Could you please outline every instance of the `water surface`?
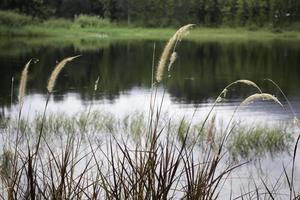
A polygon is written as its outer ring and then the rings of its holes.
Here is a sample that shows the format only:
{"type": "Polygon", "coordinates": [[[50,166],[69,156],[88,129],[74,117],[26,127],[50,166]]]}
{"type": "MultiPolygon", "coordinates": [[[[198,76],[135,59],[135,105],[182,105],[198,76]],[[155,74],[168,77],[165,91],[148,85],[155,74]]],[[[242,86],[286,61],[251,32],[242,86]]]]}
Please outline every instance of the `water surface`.
{"type": "MultiPolygon", "coordinates": [[[[90,48],[79,48],[75,46],[45,46],[41,45],[27,46],[12,41],[3,46],[0,55],[0,94],[1,116],[17,113],[19,108],[17,100],[18,88],[18,83],[22,69],[27,61],[32,58],[36,58],[40,61],[30,67],[27,93],[23,109],[23,116],[34,116],[36,112],[42,112],[45,105],[46,95],[46,87],[48,78],[56,63],[66,57],[80,54],[82,56],[68,64],[58,78],[54,93],[51,97],[48,109],[49,113],[63,112],[71,115],[85,110],[91,105],[97,110],[110,112],[119,117],[138,111],[148,111],[151,94],[152,64],[153,46],[156,45],[155,52],[155,64],[158,63],[159,56],[165,43],[160,41],[127,41],[106,43],[102,46],[94,46],[90,48]],[[100,75],[99,90],[93,95],[94,82],[100,75]],[[11,96],[12,76],[14,79],[13,96],[11,96]]],[[[183,116],[191,116],[197,108],[196,116],[197,121],[204,119],[213,104],[215,99],[225,86],[239,79],[250,79],[259,85],[263,91],[273,94],[281,100],[284,106],[283,108],[273,102],[260,101],[240,109],[235,116],[234,120],[249,123],[271,124],[275,123],[290,122],[294,117],[278,89],[264,79],[269,78],[275,81],[284,91],[291,103],[297,116],[300,117],[300,41],[273,40],[265,42],[248,41],[224,42],[194,42],[184,41],[177,47],[178,59],[169,73],[166,72],[163,81],[158,85],[157,100],[164,98],[163,105],[163,111],[169,113],[172,118],[179,118],[183,116]]],[[[282,175],[282,163],[290,169],[291,155],[285,152],[276,157],[269,157],[259,160],[259,164],[255,163],[243,168],[229,178],[233,180],[238,180],[246,185],[250,182],[259,182],[261,177],[266,177],[275,180],[282,175]],[[269,170],[270,163],[275,167],[269,170]]],[[[218,119],[228,121],[236,108],[245,97],[258,92],[255,88],[243,85],[236,85],[229,90],[224,101],[218,104],[215,111],[218,119]]],[[[229,194],[232,188],[227,184],[224,191],[229,194]]]]}
{"type": "MultiPolygon", "coordinates": [[[[30,66],[28,87],[24,110],[31,113],[42,110],[45,99],[47,80],[56,63],[66,57],[80,54],[82,57],[68,64],[59,78],[49,106],[49,110],[71,113],[83,110],[93,99],[95,108],[103,109],[121,115],[132,111],[148,109],[151,83],[153,47],[156,43],[155,56],[155,63],[157,63],[164,44],[162,41],[131,41],[113,42],[102,46],[85,49],[72,46],[59,47],[38,45],[33,47],[27,46],[23,48],[22,44],[12,42],[5,45],[7,50],[0,52],[0,102],[6,113],[17,109],[17,85],[22,70],[26,62],[31,58],[39,59],[38,63],[30,66]],[[93,96],[94,81],[100,76],[100,86],[95,96],[93,96]],[[11,80],[14,76],[14,92],[13,101],[11,106],[11,80]]],[[[289,120],[293,117],[279,91],[271,84],[263,80],[268,77],[276,82],[286,94],[298,115],[300,111],[300,41],[291,41],[275,40],[264,42],[249,41],[235,42],[194,42],[184,41],[177,48],[178,58],[170,73],[166,73],[163,81],[160,85],[158,92],[160,96],[164,94],[165,109],[169,112],[184,114],[192,112],[197,106],[201,117],[205,116],[215,99],[225,86],[238,79],[250,79],[259,85],[263,91],[273,94],[283,101],[284,109],[272,102],[258,102],[247,108],[242,109],[239,113],[238,119],[246,118],[250,120],[257,119],[267,121],[289,120]]],[[[236,85],[229,91],[224,101],[217,106],[217,115],[224,118],[232,114],[235,107],[247,96],[258,91],[248,86],[236,85]]]]}

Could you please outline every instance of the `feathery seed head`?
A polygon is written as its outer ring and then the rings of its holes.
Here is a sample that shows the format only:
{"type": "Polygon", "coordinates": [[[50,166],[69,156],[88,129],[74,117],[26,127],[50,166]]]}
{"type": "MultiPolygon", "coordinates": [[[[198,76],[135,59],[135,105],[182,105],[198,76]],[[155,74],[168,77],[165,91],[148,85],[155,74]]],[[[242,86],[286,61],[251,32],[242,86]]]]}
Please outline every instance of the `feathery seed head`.
{"type": "Polygon", "coordinates": [[[295,115],[293,119],[293,124],[296,126],[300,127],[300,124],[298,119],[295,115]]]}
{"type": "Polygon", "coordinates": [[[96,92],[98,88],[98,84],[100,77],[99,75],[96,81],[95,80],[94,91],[96,92]]]}
{"type": "Polygon", "coordinates": [[[20,104],[24,103],[23,102],[26,90],[27,81],[28,75],[28,69],[30,64],[32,60],[29,60],[29,61],[25,66],[22,72],[22,73],[19,86],[19,90],[18,99],[20,104]]]}
{"type": "Polygon", "coordinates": [[[176,39],[179,41],[181,41],[185,36],[189,34],[190,27],[191,29],[194,25],[195,27],[195,24],[188,24],[182,27],[177,31],[175,35],[176,35],[176,39]]]}
{"type": "Polygon", "coordinates": [[[57,64],[55,68],[52,72],[48,82],[47,89],[49,93],[52,93],[55,85],[55,83],[57,79],[57,78],[61,71],[67,63],[78,57],[80,57],[80,55],[76,55],[78,56],[70,57],[66,58],[62,60],[62,61],[57,64]]]}
{"type": "Polygon", "coordinates": [[[241,79],[242,80],[238,80],[234,82],[233,82],[226,86],[220,94],[220,97],[222,94],[224,98],[226,97],[228,90],[230,87],[236,84],[240,84],[238,83],[245,84],[251,86],[255,88],[260,92],[258,93],[262,93],[262,90],[253,82],[249,80],[245,80],[241,79]]]}
{"type": "Polygon", "coordinates": [[[169,58],[172,51],[175,51],[176,44],[177,42],[182,40],[184,36],[188,34],[188,30],[195,25],[193,24],[190,24],[186,25],[177,30],[177,31],[169,40],[164,49],[162,53],[157,67],[156,76],[156,81],[159,82],[162,80],[164,70],[166,66],[168,61],[171,61],[169,58]]]}
{"type": "Polygon", "coordinates": [[[228,90],[227,87],[220,93],[223,94],[224,99],[225,98],[227,94],[228,90]]]}
{"type": "Polygon", "coordinates": [[[174,51],[171,55],[169,64],[168,68],[168,72],[170,72],[172,66],[175,62],[177,58],[177,53],[174,51]]]}
{"type": "Polygon", "coordinates": [[[221,102],[223,100],[222,97],[218,97],[216,100],[217,103],[221,102]]]}
{"type": "Polygon", "coordinates": [[[236,81],[232,84],[241,83],[251,86],[256,87],[254,88],[258,89],[259,92],[262,93],[261,89],[257,86],[258,85],[253,82],[249,80],[238,80],[236,81]]]}
{"type": "Polygon", "coordinates": [[[261,100],[265,101],[268,100],[272,100],[276,103],[283,107],[283,106],[279,100],[274,96],[270,94],[266,93],[258,93],[260,94],[255,94],[248,97],[239,105],[241,106],[248,105],[250,103],[256,100],[261,100]]]}

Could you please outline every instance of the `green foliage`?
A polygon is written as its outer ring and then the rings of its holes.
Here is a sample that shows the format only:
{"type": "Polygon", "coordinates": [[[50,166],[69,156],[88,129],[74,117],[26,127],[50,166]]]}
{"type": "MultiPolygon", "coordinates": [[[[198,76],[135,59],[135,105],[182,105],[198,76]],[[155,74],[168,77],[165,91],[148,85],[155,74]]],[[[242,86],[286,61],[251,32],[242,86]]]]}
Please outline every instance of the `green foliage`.
{"type": "Polygon", "coordinates": [[[248,28],[249,31],[257,31],[259,28],[257,25],[252,23],[252,24],[249,25],[248,28]]]}
{"type": "Polygon", "coordinates": [[[7,119],[3,117],[0,115],[0,130],[3,129],[5,129],[7,126],[7,119]]]}
{"type": "Polygon", "coordinates": [[[112,25],[109,21],[109,20],[101,18],[102,17],[95,16],[91,16],[80,14],[80,15],[75,17],[74,21],[75,25],[77,25],[82,28],[97,27],[101,28],[102,27],[108,27],[112,25]]]}
{"type": "Polygon", "coordinates": [[[293,140],[293,136],[291,132],[287,131],[287,127],[275,127],[271,128],[261,127],[243,127],[233,130],[231,141],[229,143],[229,149],[234,158],[235,157],[240,156],[244,158],[248,158],[252,156],[258,156],[265,155],[266,152],[274,153],[283,151],[287,149],[293,140]]]}
{"type": "Polygon", "coordinates": [[[83,27],[99,25],[98,19],[108,19],[99,24],[106,25],[110,21],[130,25],[135,25],[151,27],[180,26],[184,24],[191,23],[199,24],[209,26],[246,26],[254,24],[259,27],[272,25],[274,27],[281,27],[299,22],[300,18],[300,5],[299,1],[291,0],[287,1],[283,0],[166,0],[162,1],[156,0],[66,0],[62,1],[58,0],[32,0],[15,2],[15,0],[7,0],[0,4],[0,9],[8,9],[15,10],[37,17],[44,19],[51,17],[62,17],[71,19],[76,18],[83,27]],[[90,15],[95,17],[88,17],[90,15]]]}
{"type": "Polygon", "coordinates": [[[36,21],[31,17],[24,14],[20,14],[16,12],[12,11],[0,11],[0,24],[9,27],[19,27],[35,23],[36,21]]]}
{"type": "Polygon", "coordinates": [[[296,22],[298,23],[294,23],[289,26],[288,29],[293,30],[300,31],[300,22],[296,22]]]}
{"type": "Polygon", "coordinates": [[[178,129],[177,134],[179,141],[183,142],[189,129],[189,125],[188,121],[183,118],[180,122],[178,129]]]}
{"type": "Polygon", "coordinates": [[[12,169],[12,160],[14,155],[13,154],[11,150],[6,148],[3,148],[2,152],[3,151],[1,156],[0,157],[0,174],[1,178],[9,180],[9,177],[11,173],[12,169]]]}
{"type": "Polygon", "coordinates": [[[130,130],[131,134],[135,136],[136,137],[140,137],[144,130],[145,130],[145,126],[144,121],[145,123],[144,115],[141,113],[139,113],[135,115],[131,118],[130,130]]]}
{"type": "Polygon", "coordinates": [[[54,18],[50,19],[42,23],[47,27],[60,28],[64,28],[68,29],[72,26],[73,22],[70,20],[59,18],[54,18]]]}

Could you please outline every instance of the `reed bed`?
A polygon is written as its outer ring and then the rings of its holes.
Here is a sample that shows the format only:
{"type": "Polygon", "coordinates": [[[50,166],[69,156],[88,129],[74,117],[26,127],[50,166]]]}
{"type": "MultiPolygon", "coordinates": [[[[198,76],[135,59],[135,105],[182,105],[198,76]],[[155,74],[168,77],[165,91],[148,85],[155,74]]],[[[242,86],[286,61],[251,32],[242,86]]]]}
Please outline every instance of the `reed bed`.
{"type": "MultiPolygon", "coordinates": [[[[0,167],[1,188],[0,199],[16,199],[199,199],[203,200],[218,199],[225,199],[221,195],[224,187],[230,176],[236,169],[248,164],[248,160],[237,162],[229,162],[230,150],[238,151],[239,147],[249,145],[248,149],[265,146],[266,137],[270,137],[276,149],[283,146],[287,149],[291,141],[286,132],[269,131],[265,129],[255,130],[254,139],[252,134],[233,134],[237,130],[232,120],[235,114],[241,106],[257,100],[271,100],[282,106],[281,102],[275,97],[262,91],[254,82],[247,80],[238,80],[228,85],[219,95],[204,121],[195,123],[190,120],[183,119],[179,122],[173,123],[170,118],[164,119],[161,112],[163,99],[156,99],[156,91],[154,87],[151,94],[149,116],[138,115],[119,120],[107,115],[94,112],[89,108],[87,112],[78,117],[70,118],[46,115],[47,107],[49,99],[54,90],[57,78],[67,63],[79,56],[65,58],[55,67],[49,79],[47,89],[48,93],[43,113],[31,122],[19,116],[14,120],[8,121],[0,131],[4,139],[0,167]],[[211,114],[217,103],[226,98],[226,93],[236,84],[244,84],[257,89],[260,93],[251,95],[247,98],[237,107],[225,129],[218,133],[215,125],[215,121],[211,114]],[[246,144],[245,140],[253,141],[246,144]]],[[[189,24],[180,28],[168,42],[161,56],[156,73],[156,86],[164,80],[163,73],[167,65],[169,70],[176,59],[176,45],[193,25],[189,24]]],[[[274,199],[280,197],[277,187],[268,185],[267,181],[261,180],[263,187],[258,188],[255,183],[255,190],[246,191],[238,195],[229,195],[228,199],[240,199],[267,198],[274,199]]],[[[294,147],[293,164],[291,172],[283,165],[284,180],[288,183],[289,192],[285,195],[292,199],[296,199],[300,197],[295,185],[295,163],[300,135],[294,147]]],[[[24,101],[28,67],[31,62],[27,62],[20,83],[20,102],[24,101]]],[[[97,92],[99,79],[97,79],[93,89],[97,92]]],[[[241,153],[245,153],[244,147],[241,153]]]]}

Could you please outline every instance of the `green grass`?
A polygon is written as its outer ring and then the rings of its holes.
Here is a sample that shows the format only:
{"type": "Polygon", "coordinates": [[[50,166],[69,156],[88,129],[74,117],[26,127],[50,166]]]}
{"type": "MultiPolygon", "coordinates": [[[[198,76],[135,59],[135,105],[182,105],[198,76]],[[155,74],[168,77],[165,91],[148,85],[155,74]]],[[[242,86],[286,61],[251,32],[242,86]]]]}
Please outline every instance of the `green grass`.
{"type": "MultiPolygon", "coordinates": [[[[0,11],[0,32],[1,40],[4,40],[8,37],[35,37],[41,37],[37,40],[41,42],[44,40],[49,43],[58,42],[70,43],[82,40],[104,41],[111,40],[166,40],[177,30],[174,28],[153,28],[129,27],[112,23],[105,19],[95,16],[79,15],[73,20],[54,18],[43,21],[21,14],[9,11],[0,11]]],[[[292,30],[285,31],[282,29],[273,30],[272,28],[265,28],[255,29],[246,27],[234,28],[225,28],[227,27],[215,28],[201,27],[197,26],[187,38],[188,40],[199,41],[225,41],[248,40],[260,40],[281,39],[300,40],[300,33],[299,29],[295,28],[292,30]]]]}
{"type": "MultiPolygon", "coordinates": [[[[18,28],[5,27],[1,26],[0,29],[0,35],[5,36],[31,37],[35,36],[44,37],[49,37],[56,41],[70,40],[75,41],[79,39],[108,40],[166,40],[177,30],[170,28],[142,28],[136,27],[134,28],[117,26],[93,27],[89,27],[83,28],[74,26],[64,22],[57,20],[54,28],[53,25],[53,21],[45,22],[45,25],[28,25],[18,28]],[[52,28],[50,29],[46,25],[48,24],[52,28]]],[[[188,40],[197,41],[220,41],[227,40],[225,41],[244,40],[262,40],[281,39],[300,40],[300,31],[284,31],[280,33],[275,33],[267,29],[260,29],[256,31],[250,31],[245,28],[212,28],[198,27],[193,30],[191,34],[187,38],[188,40]]]]}
{"type": "Polygon", "coordinates": [[[32,18],[33,17],[28,16],[24,14],[20,14],[15,12],[9,11],[0,11],[0,22],[1,26],[4,26],[12,28],[17,28],[22,27],[26,25],[35,24],[37,23],[37,20],[32,18]]]}
{"type": "MultiPolygon", "coordinates": [[[[176,28],[157,28],[129,27],[112,23],[104,19],[95,16],[79,15],[74,20],[70,20],[57,18],[53,18],[43,21],[24,15],[9,11],[0,11],[0,48],[5,50],[0,53],[6,56],[19,54],[31,50],[33,47],[48,46],[59,48],[72,45],[81,51],[92,50],[97,49],[115,42],[133,40],[147,40],[166,41],[176,32],[176,28]]],[[[202,27],[196,26],[185,39],[196,42],[209,42],[213,41],[222,42],[243,42],[254,41],[267,42],[273,40],[279,40],[300,41],[300,32],[297,25],[293,25],[296,27],[287,31],[275,30],[271,28],[251,29],[247,27],[227,28],[229,27],[214,28],[202,27]]]]}
{"type": "Polygon", "coordinates": [[[248,159],[252,157],[260,157],[264,155],[268,152],[272,154],[276,154],[276,153],[288,150],[293,142],[293,136],[286,125],[280,125],[272,127],[253,126],[255,127],[248,126],[240,127],[238,129],[234,129],[232,134],[231,139],[228,144],[228,148],[231,154],[234,158],[240,157],[248,159]]]}
{"type": "MultiPolygon", "coordinates": [[[[7,50],[1,52],[1,54],[8,55],[16,55],[23,52],[30,51],[33,47],[50,46],[48,47],[62,48],[71,45],[82,52],[89,50],[93,50],[108,46],[112,43],[126,41],[150,40],[161,41],[169,40],[167,39],[177,31],[171,28],[158,29],[142,28],[133,28],[113,26],[114,27],[96,28],[88,28],[72,27],[66,28],[71,24],[55,20],[51,20],[44,23],[47,24],[48,28],[44,25],[30,25],[19,28],[9,28],[0,25],[0,47],[7,50]],[[54,25],[58,27],[53,27],[54,25]]],[[[292,42],[296,41],[300,41],[300,32],[294,31],[279,33],[274,33],[267,30],[249,31],[245,28],[238,28],[234,29],[228,28],[220,28],[216,29],[212,28],[198,28],[193,29],[186,39],[195,42],[213,42],[215,41],[224,43],[229,42],[242,42],[240,43],[251,41],[268,42],[274,40],[287,40],[292,42]]]]}
{"type": "MultiPolygon", "coordinates": [[[[139,112],[128,114],[123,117],[119,117],[110,113],[106,113],[96,110],[90,113],[81,112],[71,116],[66,115],[62,113],[50,114],[43,120],[40,114],[36,115],[33,120],[29,121],[25,119],[21,119],[19,123],[17,119],[9,119],[2,120],[1,127],[10,130],[15,130],[20,129],[21,134],[34,136],[40,129],[43,121],[43,132],[46,138],[50,141],[58,137],[68,134],[80,135],[84,133],[84,136],[89,137],[96,135],[100,138],[104,138],[111,135],[122,136],[140,144],[143,133],[147,131],[147,119],[144,114],[139,112]]],[[[274,154],[289,151],[289,148],[293,142],[293,132],[286,124],[281,126],[271,127],[264,127],[258,124],[250,126],[246,125],[241,125],[237,126],[233,129],[225,148],[230,152],[231,157],[235,159],[240,157],[246,159],[257,157],[263,157],[268,154],[274,154]]],[[[201,129],[203,122],[197,121],[191,125],[187,119],[183,118],[180,120],[173,120],[168,123],[165,128],[159,127],[163,129],[162,133],[174,137],[178,143],[186,142],[188,145],[197,144],[204,147],[208,145],[213,146],[221,142],[222,134],[224,130],[220,127],[216,127],[214,116],[212,119],[208,121],[202,130],[201,129]],[[188,132],[190,137],[185,138],[188,132]]],[[[165,113],[159,123],[164,125],[164,121],[170,121],[170,117],[165,113]]]]}

